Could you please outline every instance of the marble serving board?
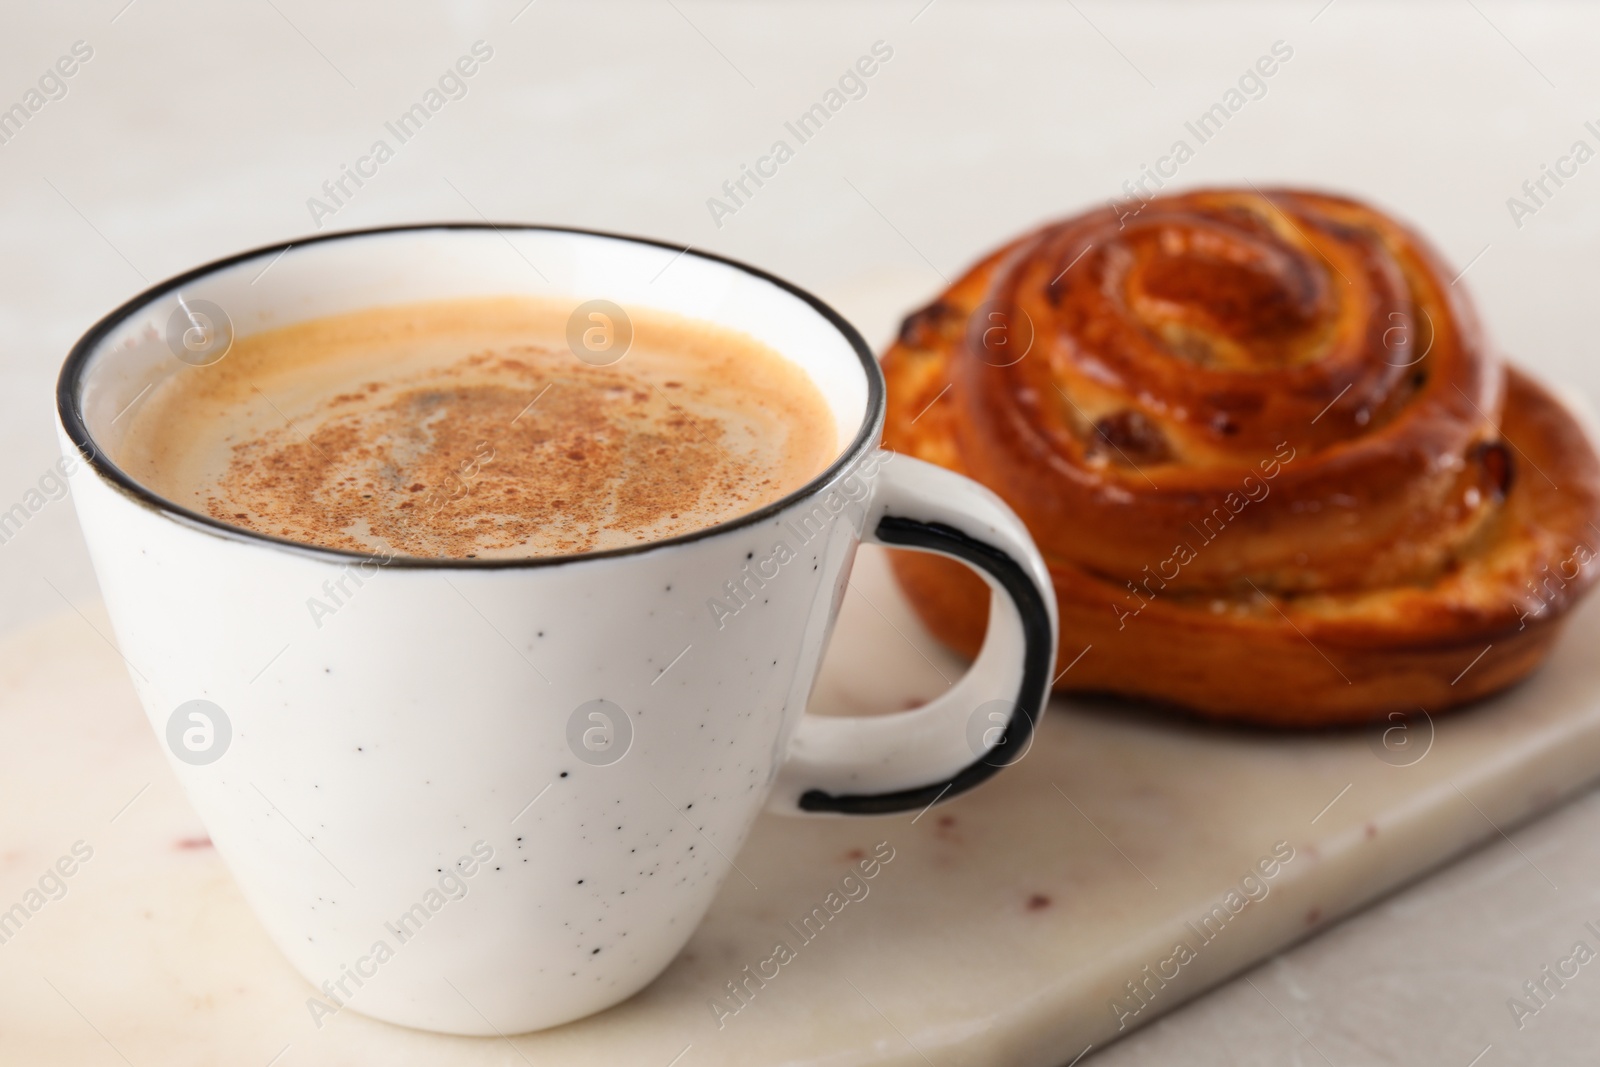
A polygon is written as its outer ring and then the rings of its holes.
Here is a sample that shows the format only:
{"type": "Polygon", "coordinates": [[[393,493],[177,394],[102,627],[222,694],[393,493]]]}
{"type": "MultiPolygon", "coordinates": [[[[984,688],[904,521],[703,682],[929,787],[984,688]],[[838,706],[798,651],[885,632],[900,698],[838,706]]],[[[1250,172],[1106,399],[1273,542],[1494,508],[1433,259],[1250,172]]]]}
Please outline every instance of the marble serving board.
{"type": "MultiPolygon", "coordinates": [[[[0,640],[0,909],[37,906],[0,946],[0,1063],[213,1065],[634,1064],[642,1067],[936,1065],[1061,1067],[1573,791],[1600,774],[1600,604],[1575,620],[1546,669],[1511,693],[1471,711],[1389,734],[1374,730],[1297,737],[1204,727],[1115,705],[1056,700],[1023,761],[975,792],[922,813],[862,820],[762,819],[702,927],[667,973],[630,1001],[593,1018],[546,1032],[481,1039],[452,1038],[393,1027],[345,1010],[317,1025],[305,1005],[312,991],[278,954],[249,912],[168,769],[135,698],[103,615],[94,604],[0,640]],[[830,898],[848,869],[870,854],[893,855],[860,890],[830,898]],[[66,856],[70,877],[46,876],[66,856]]],[[[877,550],[863,549],[815,706],[849,714],[896,709],[940,691],[962,666],[930,642],[899,597],[877,550]]]]}

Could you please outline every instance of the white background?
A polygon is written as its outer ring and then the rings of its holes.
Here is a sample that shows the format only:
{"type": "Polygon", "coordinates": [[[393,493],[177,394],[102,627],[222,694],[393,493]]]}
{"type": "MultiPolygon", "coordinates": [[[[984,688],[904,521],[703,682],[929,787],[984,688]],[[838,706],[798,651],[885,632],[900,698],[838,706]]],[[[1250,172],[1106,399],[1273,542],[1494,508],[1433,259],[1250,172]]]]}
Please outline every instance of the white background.
{"type": "MultiPolygon", "coordinates": [[[[1512,357],[1600,402],[1600,365],[1593,359],[1600,159],[1589,163],[1519,228],[1505,201],[1581,137],[1600,150],[1582,122],[1600,119],[1600,10],[1482,0],[1400,6],[1317,0],[1260,4],[979,4],[948,0],[789,6],[666,0],[582,6],[557,0],[484,0],[443,5],[244,0],[224,4],[152,0],[37,5],[8,0],[0,34],[0,109],[15,103],[78,40],[95,54],[0,152],[0,511],[20,499],[55,459],[52,388],[64,351],[95,319],[148,284],[212,258],[314,230],[308,199],[383,136],[398,152],[324,227],[330,229],[438,219],[541,221],[641,233],[748,260],[820,293],[882,346],[899,318],[988,248],[1028,226],[1104,202],[1169,146],[1277,40],[1295,54],[1178,176],[1173,187],[1250,181],[1314,186],[1364,197],[1416,223],[1465,275],[1493,339],[1512,357]],[[720,228],[705,203],[784,131],[878,40],[895,50],[867,87],[720,228]],[[480,38],[495,50],[467,87],[404,146],[384,129],[480,38]]],[[[1587,934],[1582,922],[1600,919],[1600,807],[1592,794],[1254,971],[1217,991],[1096,1058],[1097,1064],[1430,1064],[1589,1063],[1600,1040],[1600,961],[1584,969],[1520,1033],[1510,1027],[1505,1000],[1587,934]]],[[[92,601],[97,593],[68,501],[48,505],[0,550],[0,629],[92,601]]]]}

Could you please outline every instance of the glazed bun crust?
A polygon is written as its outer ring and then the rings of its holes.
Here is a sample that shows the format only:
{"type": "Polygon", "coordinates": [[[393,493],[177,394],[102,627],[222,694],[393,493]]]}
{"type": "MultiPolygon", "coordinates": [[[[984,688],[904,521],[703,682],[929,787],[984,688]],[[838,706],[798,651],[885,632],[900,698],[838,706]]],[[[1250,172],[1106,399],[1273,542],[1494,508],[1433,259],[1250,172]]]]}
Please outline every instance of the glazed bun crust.
{"type": "MultiPolygon", "coordinates": [[[[1106,208],[1039,229],[984,259],[934,303],[909,317],[883,362],[889,388],[886,445],[968,475],[996,490],[1026,522],[1052,570],[1061,616],[1060,669],[1079,658],[1057,688],[1108,692],[1170,704],[1209,716],[1283,726],[1323,726],[1459,705],[1513,683],[1540,663],[1566,613],[1594,581],[1600,538],[1600,466],[1585,430],[1552,395],[1488,351],[1465,291],[1424,240],[1387,216],[1351,200],[1312,192],[1213,190],[1151,200],[1132,218],[1106,208]]],[[[960,566],[903,551],[892,562],[903,587],[934,634],[970,655],[981,641],[988,593],[960,566]]]]}

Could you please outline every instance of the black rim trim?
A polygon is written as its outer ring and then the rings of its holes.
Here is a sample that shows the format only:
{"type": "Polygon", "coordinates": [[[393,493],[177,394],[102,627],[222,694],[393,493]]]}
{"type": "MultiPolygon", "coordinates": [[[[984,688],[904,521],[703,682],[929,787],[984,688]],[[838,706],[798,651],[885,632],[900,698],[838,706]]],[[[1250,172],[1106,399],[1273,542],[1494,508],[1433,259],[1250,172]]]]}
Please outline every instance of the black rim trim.
{"type": "Polygon", "coordinates": [[[884,794],[836,795],[812,788],[801,795],[797,804],[802,811],[863,815],[886,814],[921,809],[974,788],[1027,751],[1037,716],[1043,709],[1048,693],[1050,662],[1054,646],[1049,611],[1043,592],[1012,556],[949,525],[885,515],[877,526],[876,537],[882,544],[929,550],[968,562],[994,577],[1016,605],[1021,617],[1024,640],[1024,664],[1015,709],[997,745],[987,754],[946,780],[884,794]]]}
{"type": "Polygon", "coordinates": [[[410,224],[331,232],[253,249],[204,264],[146,289],[99,320],[72,346],[55,386],[58,416],[70,441],[88,466],[130,499],[174,521],[226,539],[268,546],[331,561],[379,561],[388,567],[492,570],[535,567],[634,555],[678,545],[763,522],[828,484],[877,440],[885,414],[885,383],[871,348],[857,330],[822,299],[770,273],[740,261],[661,240],[578,227],[512,223],[462,222],[410,224]],[[802,300],[844,336],[858,357],[867,378],[868,393],[865,416],[857,435],[826,470],[792,493],[753,512],[677,537],[604,551],[541,557],[501,559],[436,558],[382,555],[322,547],[235,527],[166,500],[129,476],[106,457],[89,433],[80,402],[81,380],[95,351],[112,331],[156,299],[217,272],[250,261],[325,242],[394,234],[430,231],[504,231],[508,230],[574,234],[650,246],[729,266],[768,283],[802,300]]]}

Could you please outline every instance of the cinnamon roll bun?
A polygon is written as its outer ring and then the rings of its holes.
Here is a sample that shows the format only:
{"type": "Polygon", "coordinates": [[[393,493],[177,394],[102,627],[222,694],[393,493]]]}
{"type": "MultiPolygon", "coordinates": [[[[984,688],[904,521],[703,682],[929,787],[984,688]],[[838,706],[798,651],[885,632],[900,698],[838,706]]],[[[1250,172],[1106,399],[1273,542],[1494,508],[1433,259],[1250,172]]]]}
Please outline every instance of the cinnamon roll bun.
{"type": "MultiPolygon", "coordinates": [[[[1173,705],[1212,717],[1283,726],[1320,726],[1449,708],[1506,687],[1537,667],[1600,565],[1600,460],[1575,416],[1529,376],[1505,365],[1486,344],[1464,286],[1422,237],[1379,211],[1349,199],[1307,191],[1209,190],[1148,200],[1134,216],[1108,207],[1043,227],[997,250],[905,323],[882,363],[890,392],[885,444],[986,483],[1023,517],[1050,565],[1060,610],[1059,689],[1108,692],[1173,705]]],[[[986,618],[987,590],[964,569],[928,555],[897,552],[892,563],[900,583],[935,636],[969,655],[979,646],[986,618]]]]}

